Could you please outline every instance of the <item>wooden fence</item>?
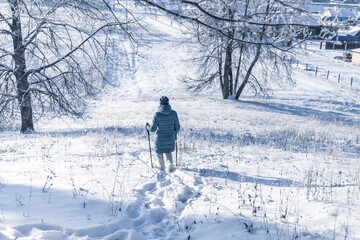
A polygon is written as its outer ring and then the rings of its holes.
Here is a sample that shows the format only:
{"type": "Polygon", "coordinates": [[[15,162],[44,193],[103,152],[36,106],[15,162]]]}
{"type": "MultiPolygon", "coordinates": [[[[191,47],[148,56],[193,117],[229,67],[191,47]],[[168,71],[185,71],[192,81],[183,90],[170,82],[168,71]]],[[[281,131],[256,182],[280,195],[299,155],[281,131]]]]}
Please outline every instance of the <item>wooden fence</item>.
{"type": "MultiPolygon", "coordinates": [[[[313,71],[315,76],[317,76],[320,71],[319,67],[317,66],[312,65],[308,63],[300,63],[299,59],[294,62],[294,60],[290,60],[291,65],[296,64],[296,67],[299,68],[299,64],[304,66],[305,67],[304,70],[309,71],[313,71]]],[[[349,81],[350,88],[351,87],[352,87],[355,81],[355,77],[351,77],[347,79],[346,79],[340,75],[342,74],[335,73],[337,74],[333,76],[337,78],[337,82],[340,83],[340,82],[349,81]]],[[[326,79],[328,80],[331,75],[330,69],[325,72],[326,74],[326,79]]]]}
{"type": "Polygon", "coordinates": [[[360,42],[343,42],[339,43],[335,42],[326,42],[325,45],[325,49],[340,50],[348,50],[353,49],[360,48],[360,42]]]}

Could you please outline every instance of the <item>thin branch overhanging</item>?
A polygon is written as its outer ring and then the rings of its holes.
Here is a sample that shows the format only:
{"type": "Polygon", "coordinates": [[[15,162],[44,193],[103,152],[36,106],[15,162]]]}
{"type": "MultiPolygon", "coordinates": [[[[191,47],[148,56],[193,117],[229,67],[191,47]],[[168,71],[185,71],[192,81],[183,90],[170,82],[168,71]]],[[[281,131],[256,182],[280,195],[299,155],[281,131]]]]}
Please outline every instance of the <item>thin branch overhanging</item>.
{"type": "Polygon", "coordinates": [[[6,18],[1,12],[0,15],[0,21],[5,21],[6,24],[10,27],[11,27],[11,25],[9,21],[10,20],[12,19],[10,18],[6,18]]]}
{"type": "Polygon", "coordinates": [[[0,29],[0,34],[11,35],[9,36],[14,36],[14,35],[11,31],[4,29],[0,29]]]}
{"type": "Polygon", "coordinates": [[[201,7],[199,3],[186,0],[182,0],[183,3],[189,4],[194,6],[206,15],[216,20],[225,21],[223,22],[241,23],[245,23],[250,25],[263,26],[265,25],[271,27],[293,26],[300,27],[307,27],[309,26],[305,24],[293,23],[264,23],[247,21],[246,19],[250,18],[248,16],[244,19],[233,19],[221,17],[209,12],[202,7],[201,7]]]}
{"type": "MultiPolygon", "coordinates": [[[[122,30],[129,36],[132,41],[138,44],[137,40],[133,38],[133,37],[127,30],[123,25],[124,25],[119,19],[114,12],[109,4],[104,0],[103,1],[104,3],[115,19],[118,23],[122,30]]],[[[127,9],[126,10],[127,12],[127,9]]]]}
{"type": "MultiPolygon", "coordinates": [[[[260,42],[250,41],[231,36],[225,32],[218,28],[210,25],[202,21],[197,18],[188,16],[168,9],[152,1],[148,0],[137,0],[139,1],[159,9],[164,12],[176,17],[194,22],[209,29],[213,30],[217,32],[227,38],[238,42],[248,44],[255,45],[270,46],[281,51],[288,51],[295,47],[294,46],[294,45],[289,47],[283,48],[277,46],[273,43],[269,42],[260,42]]],[[[260,26],[272,27],[273,26],[269,23],[259,23],[260,26]]],[[[309,25],[305,25],[303,26],[307,26],[309,25]]]]}
{"type": "Polygon", "coordinates": [[[83,45],[96,35],[98,32],[107,27],[117,26],[120,24],[118,23],[107,23],[99,28],[91,34],[83,41],[77,46],[66,54],[60,58],[49,64],[38,68],[28,70],[27,73],[27,74],[35,72],[39,72],[43,70],[53,66],[57,64],[63,60],[68,57],[73,53],[79,49],[83,45]]]}

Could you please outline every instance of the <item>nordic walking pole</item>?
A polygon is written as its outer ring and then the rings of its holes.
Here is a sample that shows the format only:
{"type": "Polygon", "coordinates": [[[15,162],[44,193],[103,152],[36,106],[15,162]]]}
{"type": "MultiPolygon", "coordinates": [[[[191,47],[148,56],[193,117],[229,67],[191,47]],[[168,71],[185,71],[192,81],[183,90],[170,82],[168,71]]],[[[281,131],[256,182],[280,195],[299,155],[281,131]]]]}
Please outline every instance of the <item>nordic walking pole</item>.
{"type": "Polygon", "coordinates": [[[175,134],[175,142],[176,146],[175,144],[176,154],[176,168],[178,165],[178,153],[177,138],[177,134],[175,134]]]}
{"type": "Polygon", "coordinates": [[[152,155],[151,146],[150,139],[150,135],[149,131],[147,127],[150,126],[147,122],[146,126],[146,130],[148,135],[149,148],[150,154],[151,168],[153,168],[152,155]]]}

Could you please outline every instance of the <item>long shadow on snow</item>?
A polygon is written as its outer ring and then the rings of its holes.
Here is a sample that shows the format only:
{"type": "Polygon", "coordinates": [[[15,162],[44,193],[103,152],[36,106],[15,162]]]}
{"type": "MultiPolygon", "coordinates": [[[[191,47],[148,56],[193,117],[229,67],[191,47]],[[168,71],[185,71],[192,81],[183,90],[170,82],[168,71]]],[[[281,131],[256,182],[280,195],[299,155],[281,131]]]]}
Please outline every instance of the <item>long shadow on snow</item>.
{"type": "MultiPolygon", "coordinates": [[[[27,185],[13,184],[0,185],[0,207],[2,207],[4,216],[10,215],[20,219],[23,218],[28,219],[22,223],[16,226],[8,226],[15,230],[15,239],[20,238],[28,237],[32,235],[34,230],[43,232],[45,236],[61,236],[61,239],[84,239],[147,239],[145,235],[140,234],[140,238],[131,237],[133,233],[138,232],[141,228],[143,223],[149,233],[157,234],[157,229],[159,224],[169,224],[169,220],[173,218],[173,211],[169,212],[166,208],[159,212],[157,207],[152,208],[147,207],[144,212],[142,208],[137,209],[130,206],[137,205],[142,206],[143,203],[138,200],[127,202],[120,206],[124,209],[116,216],[106,212],[111,207],[116,207],[117,203],[113,206],[111,202],[95,199],[90,199],[86,193],[75,197],[71,191],[62,190],[51,188],[44,191],[41,188],[27,185]],[[77,212],[76,217],[81,219],[87,216],[92,217],[83,222],[84,226],[69,226],[68,219],[74,221],[75,216],[71,212],[77,212]],[[17,200],[17,207],[13,202],[17,200]],[[138,216],[134,215],[134,212],[140,215],[138,216]],[[68,226],[60,226],[65,223],[68,226]],[[153,227],[153,231],[149,230],[153,227]]],[[[12,240],[14,237],[9,238],[10,231],[6,232],[0,226],[0,240],[12,240]]],[[[146,193],[149,184],[143,185],[146,193]]],[[[51,237],[45,239],[60,239],[60,237],[51,237]]],[[[6,227],[6,217],[3,223],[6,227]]],[[[178,239],[186,239],[184,236],[178,239]]],[[[152,236],[151,239],[158,239],[152,236]]]]}
{"type": "Polygon", "coordinates": [[[317,104],[327,104],[335,106],[336,109],[340,111],[344,111],[355,114],[360,114],[360,104],[355,103],[351,102],[344,102],[332,100],[313,99],[310,99],[307,101],[312,102],[313,102],[317,104]]]}
{"type": "Polygon", "coordinates": [[[211,177],[227,179],[234,181],[239,181],[244,182],[253,183],[257,182],[263,185],[272,186],[283,187],[300,186],[304,185],[302,183],[294,181],[289,179],[279,178],[271,178],[253,177],[247,176],[239,173],[227,171],[222,171],[211,169],[192,169],[184,168],[181,170],[187,171],[194,172],[198,174],[203,177],[211,177]]]}
{"type": "MultiPolygon", "coordinates": [[[[59,220],[66,223],[66,217],[73,221],[71,214],[68,208],[70,207],[79,212],[79,217],[88,213],[97,208],[103,208],[105,212],[109,205],[109,202],[95,199],[90,199],[86,197],[86,192],[75,197],[72,192],[53,188],[45,190],[41,188],[27,185],[13,184],[5,184],[0,188],[1,198],[0,202],[4,212],[5,217],[9,214],[16,217],[29,219],[26,223],[11,227],[18,231],[18,237],[25,237],[31,235],[32,230],[37,229],[43,231],[54,231],[69,236],[97,238],[103,237],[121,229],[131,229],[121,219],[106,224],[102,224],[89,220],[87,226],[71,228],[58,225],[53,223],[59,220]],[[63,213],[63,208],[68,209],[68,215],[63,213]],[[124,226],[119,227],[122,223],[124,226]],[[41,223],[43,218],[45,221],[41,223]],[[17,203],[16,207],[14,201],[17,203]],[[29,214],[27,217],[25,213],[29,214]],[[14,195],[16,196],[14,200],[14,195]]],[[[0,239],[9,239],[0,230],[0,239]]],[[[101,215],[99,219],[104,218],[101,215]]],[[[110,214],[108,219],[111,219],[110,214]]]]}
{"type": "Polygon", "coordinates": [[[243,103],[251,105],[262,107],[266,110],[266,109],[270,112],[274,112],[293,115],[297,116],[306,117],[313,117],[322,121],[333,122],[340,122],[352,125],[360,122],[359,121],[351,118],[349,115],[341,113],[330,111],[325,111],[317,110],[310,108],[302,107],[279,103],[265,103],[253,101],[242,101],[243,103]]]}
{"type": "MultiPolygon", "coordinates": [[[[293,146],[298,146],[298,149],[302,149],[308,145],[315,146],[319,146],[317,150],[321,150],[323,146],[330,144],[336,144],[331,142],[326,139],[310,140],[305,137],[297,136],[293,143],[289,142],[289,135],[278,135],[279,133],[275,131],[275,137],[271,137],[273,134],[261,136],[262,135],[254,136],[249,133],[245,133],[237,135],[229,132],[221,132],[220,130],[212,129],[200,129],[196,130],[190,129],[182,129],[179,138],[190,142],[194,139],[209,140],[213,142],[232,144],[234,143],[247,146],[247,145],[256,144],[266,145],[273,144],[272,146],[283,148],[292,143],[292,151],[299,151],[293,146]],[[309,141],[312,142],[310,145],[309,141]]],[[[38,135],[49,135],[53,137],[78,137],[85,136],[89,134],[118,134],[125,137],[134,136],[146,139],[147,133],[143,127],[135,126],[126,127],[114,126],[102,128],[102,127],[95,128],[73,129],[66,131],[39,132],[38,135]]]]}
{"type": "Polygon", "coordinates": [[[43,135],[49,135],[53,137],[57,137],[60,136],[64,137],[73,136],[82,136],[90,134],[105,133],[115,133],[120,134],[124,136],[131,136],[136,135],[144,137],[146,137],[146,132],[145,128],[135,126],[129,127],[121,127],[111,126],[113,127],[109,127],[101,128],[102,127],[94,128],[74,129],[66,131],[59,131],[41,132],[38,134],[43,135]]]}
{"type": "MultiPolygon", "coordinates": [[[[234,181],[238,181],[250,183],[259,183],[263,185],[275,187],[299,187],[303,188],[305,187],[309,187],[308,185],[300,182],[289,179],[283,178],[268,178],[259,176],[257,177],[246,176],[246,175],[239,173],[227,171],[222,171],[211,169],[196,169],[182,168],[182,170],[196,173],[203,177],[211,177],[227,179],[234,181]]],[[[325,188],[336,187],[340,187],[357,186],[354,184],[342,184],[340,185],[336,184],[334,185],[311,185],[311,187],[320,187],[325,188]]]]}

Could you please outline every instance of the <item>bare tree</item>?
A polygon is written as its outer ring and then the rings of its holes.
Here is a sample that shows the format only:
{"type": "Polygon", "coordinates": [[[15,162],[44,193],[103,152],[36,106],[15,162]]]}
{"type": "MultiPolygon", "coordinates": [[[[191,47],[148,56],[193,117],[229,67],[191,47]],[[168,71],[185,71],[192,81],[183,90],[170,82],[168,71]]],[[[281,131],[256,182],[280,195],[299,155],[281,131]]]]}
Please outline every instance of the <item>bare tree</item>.
{"type": "Polygon", "coordinates": [[[117,31],[126,35],[130,40],[135,41],[131,33],[131,24],[137,20],[124,15],[129,11],[118,1],[112,1],[111,5],[107,0],[62,0],[58,1],[52,0],[7,0],[0,3],[0,71],[0,115],[2,119],[20,114],[21,118],[21,133],[34,132],[34,115],[39,116],[49,111],[59,114],[81,116],[85,100],[84,96],[91,96],[105,79],[105,58],[106,52],[105,39],[111,37],[110,31],[113,33],[117,31]],[[117,12],[113,9],[122,10],[117,12]],[[116,8],[112,5],[117,4],[116,8]]]}
{"type": "Polygon", "coordinates": [[[185,79],[190,89],[200,90],[212,83],[219,82],[224,100],[230,97],[239,99],[246,86],[250,85],[257,91],[264,91],[264,82],[271,80],[279,81],[283,78],[291,81],[290,66],[288,62],[284,60],[284,56],[294,47],[293,40],[300,36],[304,37],[297,44],[309,38],[309,26],[303,19],[307,18],[308,14],[302,7],[306,1],[280,0],[207,0],[198,1],[190,0],[174,0],[170,1],[158,0],[138,0],[141,2],[161,10],[175,18],[192,24],[192,33],[198,41],[196,58],[192,59],[199,67],[199,76],[185,79]]]}

